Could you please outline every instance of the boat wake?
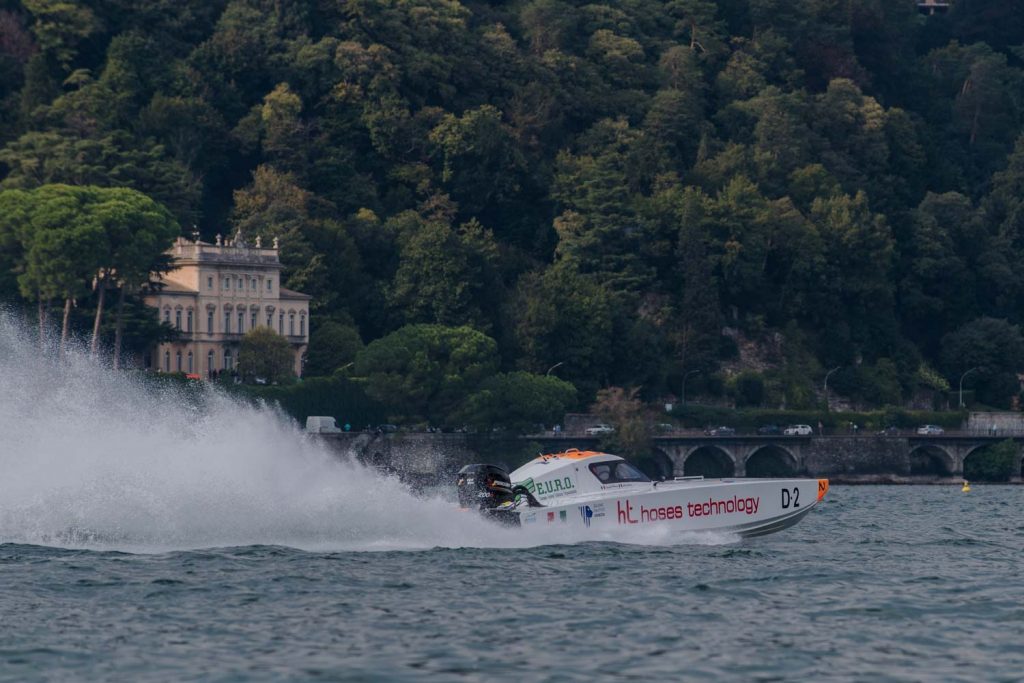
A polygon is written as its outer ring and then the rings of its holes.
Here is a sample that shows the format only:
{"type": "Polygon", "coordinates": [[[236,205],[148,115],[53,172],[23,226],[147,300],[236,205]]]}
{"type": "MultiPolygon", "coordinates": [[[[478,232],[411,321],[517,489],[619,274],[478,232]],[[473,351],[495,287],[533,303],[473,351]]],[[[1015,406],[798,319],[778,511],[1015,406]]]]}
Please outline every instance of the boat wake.
{"type": "MultiPolygon", "coordinates": [[[[519,533],[496,527],[440,498],[414,497],[399,481],[335,456],[308,438],[286,417],[268,406],[250,406],[207,386],[182,387],[136,374],[112,371],[78,349],[58,354],[40,349],[36,336],[0,310],[0,435],[0,542],[138,552],[248,545],[280,545],[312,550],[407,550],[440,547],[522,547],[551,543],[571,543],[578,539],[519,533]]],[[[678,539],[650,539],[654,543],[679,543],[678,539]]]]}

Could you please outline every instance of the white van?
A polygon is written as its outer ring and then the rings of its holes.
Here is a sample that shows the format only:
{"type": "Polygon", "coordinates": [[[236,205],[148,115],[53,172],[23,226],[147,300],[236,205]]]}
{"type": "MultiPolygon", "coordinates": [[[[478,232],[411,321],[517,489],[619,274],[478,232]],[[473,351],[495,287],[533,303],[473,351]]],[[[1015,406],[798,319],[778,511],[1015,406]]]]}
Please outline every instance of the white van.
{"type": "Polygon", "coordinates": [[[325,416],[308,416],[306,422],[306,431],[310,433],[338,433],[341,431],[336,425],[335,417],[325,416]]]}
{"type": "Polygon", "coordinates": [[[807,436],[813,434],[813,430],[809,425],[803,424],[798,424],[794,425],[789,425],[784,429],[783,434],[789,436],[796,436],[794,435],[807,436]]]}

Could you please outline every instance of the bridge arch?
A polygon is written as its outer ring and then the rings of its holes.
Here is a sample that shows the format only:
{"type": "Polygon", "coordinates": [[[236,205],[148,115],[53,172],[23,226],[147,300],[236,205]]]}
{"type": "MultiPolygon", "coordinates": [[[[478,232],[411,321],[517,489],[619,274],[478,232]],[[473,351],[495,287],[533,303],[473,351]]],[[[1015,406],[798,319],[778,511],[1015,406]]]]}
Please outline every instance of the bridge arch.
{"type": "Polygon", "coordinates": [[[702,475],[709,478],[731,477],[735,475],[736,469],[736,463],[731,453],[716,445],[707,444],[699,446],[686,455],[683,464],[683,475],[688,476],[702,475]]]}
{"type": "Polygon", "coordinates": [[[675,466],[672,459],[662,450],[654,448],[649,456],[635,459],[635,463],[638,468],[654,480],[671,479],[675,474],[675,466]]]}
{"type": "Polygon", "coordinates": [[[763,478],[782,477],[789,477],[795,475],[799,472],[799,462],[795,455],[787,449],[777,444],[771,444],[754,448],[745,460],[745,472],[747,477],[759,477],[763,478]]]}
{"type": "Polygon", "coordinates": [[[933,444],[915,446],[909,453],[909,470],[911,475],[951,476],[957,471],[956,459],[951,453],[941,446],[933,444]]]}
{"type": "Polygon", "coordinates": [[[969,481],[988,481],[1001,482],[1010,480],[1013,476],[1019,473],[1024,473],[1024,462],[1021,458],[1021,451],[1018,445],[1013,456],[1012,463],[1008,467],[1005,462],[997,467],[994,463],[987,463],[983,462],[987,451],[998,446],[998,442],[973,446],[964,453],[963,462],[963,478],[969,481]]]}

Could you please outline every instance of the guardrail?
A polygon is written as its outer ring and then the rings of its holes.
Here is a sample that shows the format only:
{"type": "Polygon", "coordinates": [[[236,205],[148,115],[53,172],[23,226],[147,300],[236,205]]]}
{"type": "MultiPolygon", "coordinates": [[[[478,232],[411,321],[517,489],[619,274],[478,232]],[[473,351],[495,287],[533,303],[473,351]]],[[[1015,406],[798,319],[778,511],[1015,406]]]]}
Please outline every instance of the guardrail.
{"type": "MultiPolygon", "coordinates": [[[[695,429],[661,430],[653,433],[653,438],[761,438],[772,439],[781,438],[788,439],[826,436],[831,437],[853,437],[864,438],[889,437],[916,438],[920,437],[951,438],[1024,438],[1024,429],[1000,429],[945,430],[941,433],[920,433],[915,429],[907,429],[872,431],[863,429],[847,430],[824,429],[820,432],[816,429],[809,435],[789,435],[778,433],[759,433],[755,430],[751,431],[738,430],[732,434],[710,434],[703,430],[695,429]]],[[[546,430],[522,435],[548,439],[559,439],[600,438],[601,435],[586,434],[584,430],[562,431],[546,430]]]]}

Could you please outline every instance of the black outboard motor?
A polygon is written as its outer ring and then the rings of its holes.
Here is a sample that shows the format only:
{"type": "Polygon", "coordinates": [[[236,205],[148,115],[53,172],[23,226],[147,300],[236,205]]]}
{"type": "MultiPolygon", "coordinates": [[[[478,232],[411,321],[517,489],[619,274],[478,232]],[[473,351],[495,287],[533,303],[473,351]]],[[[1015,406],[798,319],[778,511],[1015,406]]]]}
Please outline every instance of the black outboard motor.
{"type": "Polygon", "coordinates": [[[511,481],[507,472],[502,468],[497,466],[484,464],[472,464],[464,467],[458,472],[457,479],[458,495],[460,506],[465,508],[482,510],[495,508],[505,502],[513,500],[511,481]]]}
{"type": "Polygon", "coordinates": [[[457,486],[459,503],[461,507],[474,510],[478,510],[488,518],[510,526],[518,526],[520,522],[519,515],[511,506],[517,495],[524,495],[532,508],[541,505],[522,485],[513,488],[508,472],[499,466],[484,464],[473,464],[462,467],[457,476],[457,486]]]}

